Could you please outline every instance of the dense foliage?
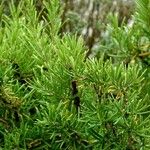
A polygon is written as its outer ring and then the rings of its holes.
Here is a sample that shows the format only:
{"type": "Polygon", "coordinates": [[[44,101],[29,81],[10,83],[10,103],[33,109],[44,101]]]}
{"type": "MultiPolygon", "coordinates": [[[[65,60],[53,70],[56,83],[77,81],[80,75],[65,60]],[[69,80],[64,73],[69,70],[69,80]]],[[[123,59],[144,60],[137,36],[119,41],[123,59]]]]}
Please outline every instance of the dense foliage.
{"type": "Polygon", "coordinates": [[[10,6],[10,15],[3,13],[3,5],[1,5],[0,40],[0,149],[8,150],[23,149],[50,149],[55,150],[64,149],[72,150],[81,149],[107,150],[111,149],[118,150],[135,150],[137,149],[146,150],[150,149],[150,68],[150,10],[150,4],[149,0],[136,0],[136,9],[133,18],[133,25],[128,27],[124,21],[120,24],[116,16],[112,15],[107,16],[111,23],[107,25],[106,29],[108,33],[108,37],[104,39],[99,45],[99,50],[96,52],[94,57],[87,55],[87,50],[82,37],[75,33],[74,34],[68,33],[62,35],[60,31],[64,22],[62,22],[63,6],[61,6],[59,0],[52,0],[49,2],[43,1],[44,9],[45,14],[39,14],[32,0],[21,0],[17,6],[12,3],[10,6]]]}

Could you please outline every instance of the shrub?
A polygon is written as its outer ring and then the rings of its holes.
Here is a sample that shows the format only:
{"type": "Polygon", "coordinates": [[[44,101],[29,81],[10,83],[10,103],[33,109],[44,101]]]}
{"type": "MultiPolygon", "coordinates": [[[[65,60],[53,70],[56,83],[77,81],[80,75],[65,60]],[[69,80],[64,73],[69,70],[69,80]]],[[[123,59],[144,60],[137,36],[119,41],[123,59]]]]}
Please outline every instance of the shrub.
{"type": "Polygon", "coordinates": [[[100,49],[94,58],[85,57],[87,52],[82,37],[78,37],[77,34],[69,34],[60,35],[62,8],[58,0],[52,0],[49,2],[44,1],[45,10],[44,19],[40,20],[33,1],[27,0],[21,2],[16,6],[10,4],[10,17],[2,13],[1,19],[0,46],[1,44],[0,54],[0,125],[0,148],[9,150],[16,149],[98,149],[124,149],[150,149],[150,130],[150,112],[149,67],[149,40],[150,36],[149,25],[149,0],[136,0],[136,11],[133,17],[134,22],[133,26],[128,27],[123,23],[119,25],[115,16],[109,16],[112,23],[107,26],[109,37],[100,45],[100,49]]]}

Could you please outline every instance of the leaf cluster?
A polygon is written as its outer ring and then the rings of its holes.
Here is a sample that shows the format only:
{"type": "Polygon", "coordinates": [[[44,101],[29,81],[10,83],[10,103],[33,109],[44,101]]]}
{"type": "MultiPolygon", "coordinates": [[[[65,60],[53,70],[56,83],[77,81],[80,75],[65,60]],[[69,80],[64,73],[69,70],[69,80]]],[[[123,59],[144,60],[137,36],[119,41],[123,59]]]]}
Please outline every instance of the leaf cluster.
{"type": "MultiPolygon", "coordinates": [[[[58,34],[62,24],[60,17],[62,12],[59,0],[52,0],[49,2],[44,1],[47,14],[47,19],[40,20],[34,4],[32,0],[21,1],[16,8],[13,4],[10,5],[11,17],[3,14],[1,18],[0,51],[0,141],[0,148],[9,150],[16,149],[69,149],[103,149],[124,149],[150,149],[150,110],[149,79],[148,81],[149,72],[145,65],[137,61],[143,53],[142,45],[136,45],[142,33],[143,29],[140,24],[136,24],[130,30],[124,26],[118,27],[116,18],[112,16],[112,26],[109,26],[112,34],[107,44],[103,46],[103,52],[98,56],[94,58],[86,58],[86,49],[82,38],[75,35],[65,34],[62,36],[58,34]],[[127,65],[124,61],[127,58],[131,58],[127,65]]],[[[149,40],[148,31],[143,35],[149,40]]],[[[138,0],[138,7],[142,5],[142,1],[138,0]]]]}

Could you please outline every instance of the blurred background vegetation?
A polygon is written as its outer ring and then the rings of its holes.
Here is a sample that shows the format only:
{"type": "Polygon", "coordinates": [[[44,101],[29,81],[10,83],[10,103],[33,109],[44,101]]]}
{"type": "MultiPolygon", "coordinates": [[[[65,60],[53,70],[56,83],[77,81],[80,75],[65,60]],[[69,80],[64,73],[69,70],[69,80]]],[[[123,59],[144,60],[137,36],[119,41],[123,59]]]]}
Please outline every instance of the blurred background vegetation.
{"type": "MultiPolygon", "coordinates": [[[[132,23],[132,15],[134,11],[135,5],[133,0],[61,0],[61,4],[63,8],[63,9],[61,17],[63,25],[62,26],[60,30],[60,34],[62,35],[69,32],[69,33],[76,34],[83,37],[88,50],[87,55],[87,56],[92,55],[92,50],[99,50],[99,45],[103,43],[107,40],[108,36],[108,33],[106,29],[107,25],[110,21],[109,17],[107,17],[111,15],[110,14],[119,16],[118,17],[118,25],[120,26],[123,21],[126,24],[131,25],[132,23]]],[[[46,19],[46,10],[42,0],[33,0],[35,4],[39,18],[40,21],[46,19]]],[[[1,15],[4,11],[5,14],[10,15],[9,4],[12,1],[5,0],[1,0],[1,3],[3,7],[1,9],[1,15]]],[[[19,2],[19,0],[14,0],[13,3],[17,6],[19,2]]]]}

